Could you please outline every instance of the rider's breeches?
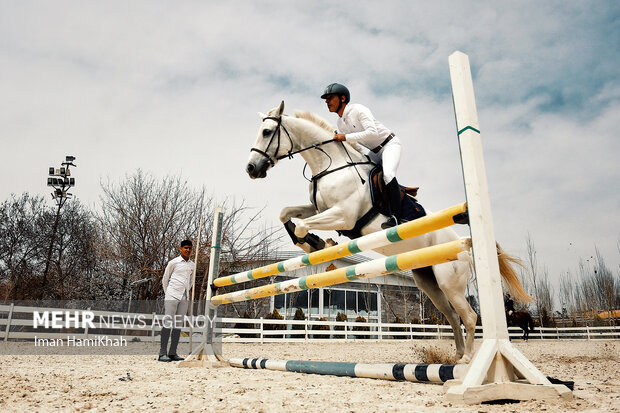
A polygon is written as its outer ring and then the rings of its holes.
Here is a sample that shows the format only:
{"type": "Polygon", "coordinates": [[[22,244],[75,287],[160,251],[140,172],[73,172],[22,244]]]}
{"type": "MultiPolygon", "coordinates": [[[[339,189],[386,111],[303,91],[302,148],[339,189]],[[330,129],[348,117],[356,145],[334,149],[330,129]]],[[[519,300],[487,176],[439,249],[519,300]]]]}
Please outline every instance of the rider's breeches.
{"type": "Polygon", "coordinates": [[[396,177],[396,173],[400,162],[401,152],[401,142],[399,138],[395,136],[395,137],[391,139],[389,143],[383,148],[379,154],[382,160],[383,176],[384,182],[387,184],[394,178],[396,177]]]}

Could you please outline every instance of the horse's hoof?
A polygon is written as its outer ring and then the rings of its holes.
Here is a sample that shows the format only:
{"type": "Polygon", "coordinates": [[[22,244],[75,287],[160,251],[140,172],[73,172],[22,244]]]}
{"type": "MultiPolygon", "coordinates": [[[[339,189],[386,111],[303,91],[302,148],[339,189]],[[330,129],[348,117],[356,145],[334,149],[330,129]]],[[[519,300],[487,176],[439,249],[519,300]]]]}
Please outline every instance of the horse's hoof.
{"type": "Polygon", "coordinates": [[[469,364],[471,360],[471,357],[469,356],[462,356],[457,362],[457,364],[469,364]]]}

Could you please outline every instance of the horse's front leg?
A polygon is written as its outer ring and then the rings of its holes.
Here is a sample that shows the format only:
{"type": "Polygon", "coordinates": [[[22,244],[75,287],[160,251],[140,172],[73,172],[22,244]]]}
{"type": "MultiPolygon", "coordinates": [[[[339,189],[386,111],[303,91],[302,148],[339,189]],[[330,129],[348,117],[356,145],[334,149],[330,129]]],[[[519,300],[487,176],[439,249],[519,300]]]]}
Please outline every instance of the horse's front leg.
{"type": "Polygon", "coordinates": [[[322,212],[300,220],[296,226],[295,233],[298,237],[305,237],[310,230],[339,230],[352,228],[355,224],[355,221],[346,217],[343,210],[340,207],[336,206],[322,212]]]}
{"type": "Polygon", "coordinates": [[[283,224],[286,224],[292,218],[297,218],[301,219],[309,217],[316,214],[316,210],[312,204],[307,204],[309,205],[293,206],[283,208],[280,214],[280,219],[283,224]]]}
{"type": "Polygon", "coordinates": [[[306,230],[303,236],[297,236],[296,225],[290,220],[293,218],[301,219],[309,217],[316,214],[316,210],[312,204],[282,208],[280,215],[280,219],[293,242],[299,248],[308,253],[325,248],[325,241],[313,234],[308,234],[306,230]]]}

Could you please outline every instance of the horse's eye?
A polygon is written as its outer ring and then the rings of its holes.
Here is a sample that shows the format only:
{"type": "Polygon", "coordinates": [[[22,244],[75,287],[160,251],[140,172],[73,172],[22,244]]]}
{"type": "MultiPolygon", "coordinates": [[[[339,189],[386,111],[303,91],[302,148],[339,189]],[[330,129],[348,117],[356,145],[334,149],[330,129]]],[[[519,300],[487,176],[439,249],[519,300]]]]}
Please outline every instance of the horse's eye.
{"type": "Polygon", "coordinates": [[[272,132],[271,130],[267,129],[263,129],[263,137],[268,137],[272,132]]]}

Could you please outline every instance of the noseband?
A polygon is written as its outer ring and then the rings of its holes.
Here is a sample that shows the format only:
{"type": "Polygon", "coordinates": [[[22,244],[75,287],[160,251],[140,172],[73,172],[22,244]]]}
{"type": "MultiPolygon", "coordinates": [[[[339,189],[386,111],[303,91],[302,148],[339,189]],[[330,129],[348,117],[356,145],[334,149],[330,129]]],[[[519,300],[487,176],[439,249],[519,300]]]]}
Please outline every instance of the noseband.
{"type": "Polygon", "coordinates": [[[250,151],[256,152],[267,158],[268,161],[272,167],[275,165],[275,161],[283,159],[287,157],[291,158],[293,154],[293,142],[288,131],[286,129],[282,124],[282,117],[270,117],[272,116],[263,118],[263,122],[266,120],[273,120],[277,122],[277,127],[272,135],[270,140],[264,151],[253,147],[250,151]],[[280,146],[281,130],[284,130],[289,140],[291,145],[290,149],[286,155],[277,156],[280,146]],[[268,151],[273,142],[276,137],[277,134],[277,141],[274,156],[269,155],[268,151]]]}

